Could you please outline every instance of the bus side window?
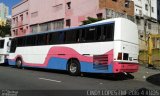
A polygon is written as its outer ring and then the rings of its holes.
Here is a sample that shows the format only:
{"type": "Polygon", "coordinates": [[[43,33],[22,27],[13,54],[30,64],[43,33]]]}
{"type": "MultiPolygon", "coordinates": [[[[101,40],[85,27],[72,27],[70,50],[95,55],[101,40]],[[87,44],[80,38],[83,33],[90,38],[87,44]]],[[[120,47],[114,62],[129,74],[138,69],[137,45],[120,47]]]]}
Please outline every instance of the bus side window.
{"type": "Polygon", "coordinates": [[[42,35],[37,35],[37,45],[46,45],[47,41],[47,34],[40,34],[42,35]]]}
{"type": "Polygon", "coordinates": [[[23,43],[25,43],[21,46],[36,46],[36,35],[34,36],[28,36],[25,38],[23,38],[23,43]],[[27,43],[24,42],[25,40],[26,42],[27,43]]]}
{"type": "Polygon", "coordinates": [[[19,37],[21,38],[17,38],[17,47],[21,47],[25,46],[25,42],[26,40],[25,39],[27,38],[23,37],[19,37]]]}
{"type": "Polygon", "coordinates": [[[66,40],[65,38],[65,43],[73,43],[74,41],[74,36],[73,38],[74,34],[72,30],[64,32],[66,33],[65,36],[66,40]]]}
{"type": "Polygon", "coordinates": [[[0,40],[0,48],[4,48],[4,43],[5,41],[4,40],[0,40]]]}
{"type": "Polygon", "coordinates": [[[53,38],[52,34],[53,36],[53,33],[49,33],[48,36],[48,43],[49,45],[53,44],[52,41],[53,43],[52,39],[53,41],[52,37],[53,38]]]}
{"type": "Polygon", "coordinates": [[[62,36],[63,38],[63,35],[60,37],[60,34],[62,33],[58,32],[52,32],[54,33],[49,33],[49,37],[48,41],[50,45],[59,44],[61,44],[59,43],[63,41],[63,39],[62,36]],[[60,38],[62,39],[61,41],[60,42],[60,38]]]}
{"type": "Polygon", "coordinates": [[[61,44],[64,43],[65,39],[65,32],[58,32],[59,36],[58,35],[59,39],[59,42],[57,43],[61,44]]]}
{"type": "Polygon", "coordinates": [[[95,41],[95,39],[96,27],[88,27],[88,29],[87,27],[85,31],[86,33],[86,40],[87,42],[91,42],[95,41]]]}
{"type": "Polygon", "coordinates": [[[76,31],[75,35],[76,33],[76,41],[77,43],[80,42],[80,30],[79,29],[74,31],[76,31]]]}
{"type": "Polygon", "coordinates": [[[85,29],[81,29],[81,40],[79,41],[84,42],[86,41],[85,36],[85,32],[86,34],[85,29]]]}
{"type": "Polygon", "coordinates": [[[98,26],[97,29],[95,36],[96,37],[96,41],[104,40],[101,38],[103,38],[102,31],[102,27],[100,26],[98,26]]]}
{"type": "Polygon", "coordinates": [[[79,31],[77,30],[69,30],[71,31],[66,31],[66,34],[65,43],[75,43],[79,42],[79,31]]]}

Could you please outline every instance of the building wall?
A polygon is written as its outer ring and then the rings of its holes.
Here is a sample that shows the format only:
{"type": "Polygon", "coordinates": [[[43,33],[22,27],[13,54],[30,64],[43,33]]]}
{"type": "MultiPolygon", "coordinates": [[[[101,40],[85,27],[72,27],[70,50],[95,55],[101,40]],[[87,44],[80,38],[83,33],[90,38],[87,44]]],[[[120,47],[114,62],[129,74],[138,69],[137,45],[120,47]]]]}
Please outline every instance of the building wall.
{"type": "Polygon", "coordinates": [[[34,32],[49,31],[49,30],[58,29],[64,28],[64,24],[65,12],[65,4],[64,0],[47,0],[47,3],[46,0],[30,0],[30,20],[31,18],[30,22],[31,30],[29,31],[34,32]],[[43,7],[42,9],[42,5],[43,3],[43,7]]]}
{"type": "Polygon", "coordinates": [[[34,24],[46,22],[54,20],[61,19],[65,17],[65,11],[64,0],[30,0],[30,8],[31,20],[30,25],[34,25],[34,24]]]}
{"type": "Polygon", "coordinates": [[[23,0],[23,1],[16,5],[12,8],[12,30],[11,28],[12,33],[11,31],[12,36],[20,36],[28,33],[29,31],[29,24],[30,20],[29,13],[29,0],[23,0]]]}
{"type": "Polygon", "coordinates": [[[135,9],[135,15],[141,15],[139,16],[149,18],[147,17],[151,18],[150,17],[156,20],[157,20],[157,2],[160,0],[131,0],[134,1],[135,9]],[[138,11],[141,11],[142,9],[142,13],[138,11]]]}
{"type": "Polygon", "coordinates": [[[151,17],[157,20],[157,10],[156,12],[157,8],[157,0],[142,0],[143,4],[142,2],[142,8],[144,16],[151,17]],[[147,8],[145,7],[148,6],[147,8]],[[153,7],[153,12],[152,10],[153,7]]]}
{"type": "Polygon", "coordinates": [[[82,21],[86,20],[87,17],[92,17],[96,18],[100,16],[102,18],[106,18],[106,9],[112,9],[112,11],[114,11],[128,15],[133,16],[134,14],[134,10],[133,12],[134,7],[133,2],[130,2],[128,7],[125,7],[126,0],[120,0],[117,2],[115,2],[111,0],[91,0],[93,1],[87,0],[23,0],[22,2],[13,7],[12,12],[12,36],[16,36],[23,35],[35,32],[39,32],[43,31],[55,30],[70,27],[78,26],[82,24],[82,21]],[[24,18],[23,22],[20,20],[22,13],[24,18]],[[26,12],[28,12],[28,17],[25,16],[26,12]],[[26,26],[29,26],[27,30],[26,32],[26,26]],[[18,21],[16,21],[16,19],[18,16],[18,21]],[[20,30],[23,28],[24,31],[20,30]],[[116,7],[116,8],[113,7],[117,6],[116,7]]]}
{"type": "Polygon", "coordinates": [[[134,2],[134,6],[135,6],[134,10],[134,14],[138,16],[142,16],[143,15],[142,10],[142,1],[140,0],[133,0],[134,2]]]}
{"type": "Polygon", "coordinates": [[[138,23],[136,20],[136,22],[138,26],[139,38],[140,50],[145,50],[147,47],[148,46],[146,42],[144,41],[147,40],[148,40],[148,35],[151,34],[158,34],[158,29],[159,31],[158,27],[159,29],[158,24],[157,22],[147,21],[146,20],[146,25],[145,27],[144,20],[145,19],[138,19],[138,23]],[[143,31],[146,30],[146,33],[143,31]]]}
{"type": "MultiPolygon", "coordinates": [[[[102,17],[104,17],[105,13],[104,15],[105,10],[104,9],[100,10],[99,7],[99,1],[97,0],[92,0],[92,2],[88,0],[87,1],[85,0],[75,0],[77,1],[73,0],[69,0],[67,1],[71,1],[71,9],[68,9],[66,4],[66,17],[65,15],[66,20],[69,19],[71,19],[71,26],[78,26],[82,24],[82,21],[86,20],[87,17],[92,17],[97,18],[97,14],[102,13],[102,17]]],[[[66,24],[65,27],[67,27],[66,24]]]]}
{"type": "MultiPolygon", "coordinates": [[[[48,22],[54,23],[56,22],[60,22],[60,24],[63,24],[63,28],[69,27],[78,26],[82,24],[81,21],[85,20],[87,16],[96,17],[97,17],[96,14],[101,11],[99,11],[99,7],[98,4],[99,4],[98,0],[92,0],[92,2],[84,0],[52,0],[48,0],[48,2],[47,2],[43,0],[30,0],[31,5],[30,3],[31,20],[30,25],[34,27],[37,26],[37,29],[35,30],[42,31],[40,27],[39,29],[41,23],[45,23],[45,21],[48,25],[48,22]],[[69,26],[66,24],[68,19],[69,21],[70,19],[70,24],[69,26]],[[34,17],[32,17],[32,16],[35,12],[38,15],[34,17]],[[66,4],[69,2],[71,2],[70,5],[70,8],[68,8],[69,6],[66,4]],[[41,6],[42,2],[44,6],[42,10],[41,7],[41,6]],[[62,19],[64,22],[61,21],[62,19]],[[59,20],[61,20],[60,21],[56,21],[59,20]],[[38,4],[36,3],[39,2],[38,4]]],[[[51,29],[60,29],[58,28],[53,28],[54,25],[52,23],[51,29]]],[[[60,28],[62,28],[61,26],[60,28]]]]}
{"type": "Polygon", "coordinates": [[[131,0],[134,1],[135,7],[135,15],[141,15],[143,17],[147,17],[145,18],[150,17],[154,19],[157,20],[157,1],[159,0],[131,0]],[[142,10],[142,13],[138,11],[142,10]]]}
{"type": "Polygon", "coordinates": [[[126,0],[99,0],[100,4],[99,2],[99,5],[101,9],[105,8],[117,11],[118,12],[126,14],[132,16],[134,16],[134,3],[132,1],[126,0]]]}
{"type": "Polygon", "coordinates": [[[157,22],[157,13],[158,15],[157,6],[157,1],[160,1],[158,0],[132,0],[134,1],[135,9],[135,22],[136,22],[138,26],[139,34],[140,49],[143,50],[147,48],[147,44],[146,44],[145,40],[148,40],[148,34],[158,34],[159,32],[158,33],[159,28],[159,24],[157,22]]]}

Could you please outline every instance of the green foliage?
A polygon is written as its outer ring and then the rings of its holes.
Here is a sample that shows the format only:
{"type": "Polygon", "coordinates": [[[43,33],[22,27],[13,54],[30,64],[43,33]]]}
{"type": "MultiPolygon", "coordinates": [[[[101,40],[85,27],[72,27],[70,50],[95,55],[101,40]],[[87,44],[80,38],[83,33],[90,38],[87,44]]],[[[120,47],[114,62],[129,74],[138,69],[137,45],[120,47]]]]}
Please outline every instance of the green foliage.
{"type": "Polygon", "coordinates": [[[103,20],[105,19],[103,18],[98,18],[88,17],[87,20],[82,21],[82,25],[85,25],[96,22],[103,20]]]}
{"type": "Polygon", "coordinates": [[[6,24],[7,25],[0,25],[0,37],[5,37],[7,35],[11,35],[11,25],[9,19],[6,24]]]}

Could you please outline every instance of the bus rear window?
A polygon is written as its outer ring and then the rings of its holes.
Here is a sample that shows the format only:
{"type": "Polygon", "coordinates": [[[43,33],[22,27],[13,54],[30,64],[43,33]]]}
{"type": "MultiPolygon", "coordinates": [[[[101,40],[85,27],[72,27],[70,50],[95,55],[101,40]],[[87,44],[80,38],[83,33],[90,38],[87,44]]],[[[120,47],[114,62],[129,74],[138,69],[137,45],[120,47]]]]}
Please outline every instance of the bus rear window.
{"type": "Polygon", "coordinates": [[[108,24],[104,26],[103,27],[103,31],[104,29],[103,34],[103,40],[108,41],[113,41],[114,39],[114,23],[110,24],[108,24]]]}
{"type": "Polygon", "coordinates": [[[0,40],[0,48],[4,48],[4,40],[0,40]]]}

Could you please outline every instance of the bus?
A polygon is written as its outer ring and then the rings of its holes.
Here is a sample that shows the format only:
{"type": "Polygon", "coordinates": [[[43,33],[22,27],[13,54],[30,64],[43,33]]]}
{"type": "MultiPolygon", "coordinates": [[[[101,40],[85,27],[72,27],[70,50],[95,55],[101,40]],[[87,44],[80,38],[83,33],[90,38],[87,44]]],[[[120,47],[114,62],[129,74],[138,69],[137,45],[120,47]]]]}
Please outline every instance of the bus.
{"type": "Polygon", "coordinates": [[[7,57],[9,54],[9,49],[10,49],[9,45],[10,41],[10,37],[3,37],[5,38],[0,38],[0,64],[7,64],[7,57]]]}
{"type": "Polygon", "coordinates": [[[138,34],[137,25],[131,21],[127,19],[123,18],[116,18],[114,19],[110,19],[97,22],[92,24],[76,27],[63,29],[54,31],[37,33],[31,34],[25,36],[17,37],[13,38],[11,42],[11,48],[10,53],[8,58],[9,62],[9,65],[14,65],[20,68],[24,67],[41,68],[59,70],[64,70],[68,71],[72,75],[78,75],[83,72],[84,73],[123,73],[121,72],[130,73],[137,72],[139,67],[138,57],[139,53],[138,34]]]}

